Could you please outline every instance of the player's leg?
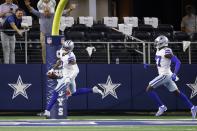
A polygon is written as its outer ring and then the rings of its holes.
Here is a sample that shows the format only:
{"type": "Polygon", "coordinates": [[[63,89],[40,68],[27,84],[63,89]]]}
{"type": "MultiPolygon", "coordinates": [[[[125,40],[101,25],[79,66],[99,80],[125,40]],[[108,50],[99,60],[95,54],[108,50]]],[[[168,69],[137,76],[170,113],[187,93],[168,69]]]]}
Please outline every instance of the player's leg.
{"type": "Polygon", "coordinates": [[[178,89],[172,92],[177,96],[183,101],[184,101],[184,102],[187,106],[188,108],[192,108],[193,106],[193,105],[186,95],[178,89]]]}
{"type": "Polygon", "coordinates": [[[100,89],[99,90],[97,86],[95,86],[92,88],[77,88],[76,90],[76,84],[75,79],[72,79],[71,82],[69,89],[71,90],[67,90],[67,91],[66,95],[67,94],[67,96],[77,96],[79,95],[91,93],[97,93],[101,95],[103,95],[103,93],[100,89]],[[70,93],[67,93],[71,91],[71,95],[69,95],[70,93]]]}
{"type": "Polygon", "coordinates": [[[56,103],[59,93],[59,92],[64,91],[65,91],[69,84],[70,83],[65,83],[65,79],[63,76],[63,78],[59,80],[57,85],[53,92],[52,91],[52,95],[48,103],[47,104],[44,114],[44,116],[45,116],[49,117],[50,115],[50,111],[55,103],[56,103]]]}
{"type": "Polygon", "coordinates": [[[162,75],[160,75],[158,76],[151,81],[149,83],[148,88],[147,86],[146,91],[150,97],[154,100],[158,108],[158,110],[156,114],[154,115],[158,116],[162,115],[167,109],[167,108],[163,103],[158,95],[154,90],[156,88],[165,83],[166,82],[165,78],[166,80],[166,76],[162,75]]]}
{"type": "Polygon", "coordinates": [[[78,88],[75,93],[72,94],[72,96],[82,95],[83,94],[94,93],[101,94],[99,95],[103,96],[103,92],[99,89],[97,88],[99,87],[95,86],[92,88],[78,88]]]}
{"type": "Polygon", "coordinates": [[[76,84],[75,79],[73,79],[70,85],[70,91],[72,96],[76,96],[84,94],[93,93],[97,93],[101,95],[103,95],[103,92],[99,89],[97,89],[99,88],[95,86],[92,88],[80,88],[76,89],[76,84]]]}
{"type": "Polygon", "coordinates": [[[146,90],[150,98],[151,97],[153,99],[156,104],[158,108],[163,105],[163,103],[158,95],[154,90],[152,86],[148,85],[147,90],[146,90]]]}
{"type": "Polygon", "coordinates": [[[185,94],[179,90],[175,82],[171,80],[168,84],[168,86],[167,87],[170,92],[172,92],[177,96],[186,104],[189,109],[191,109],[192,117],[194,119],[195,119],[197,111],[197,106],[194,106],[185,94]]]}
{"type": "Polygon", "coordinates": [[[186,104],[189,109],[191,109],[192,119],[195,119],[196,117],[197,110],[197,106],[194,106],[185,94],[179,90],[175,90],[177,91],[174,91],[175,95],[179,96],[180,99],[186,104]]]}

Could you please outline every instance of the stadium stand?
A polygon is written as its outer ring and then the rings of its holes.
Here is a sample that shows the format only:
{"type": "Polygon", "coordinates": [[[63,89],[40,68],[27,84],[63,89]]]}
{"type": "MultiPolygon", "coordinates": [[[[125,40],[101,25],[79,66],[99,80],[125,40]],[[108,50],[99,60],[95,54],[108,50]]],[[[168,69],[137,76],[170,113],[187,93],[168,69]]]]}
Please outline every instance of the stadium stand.
{"type": "Polygon", "coordinates": [[[159,24],[157,28],[155,29],[154,34],[154,38],[153,39],[160,35],[164,35],[168,37],[170,41],[173,41],[173,32],[174,30],[172,25],[166,24],[159,24]]]}
{"type": "Polygon", "coordinates": [[[196,42],[197,40],[197,33],[193,33],[191,36],[191,41],[196,42]]]}
{"type": "Polygon", "coordinates": [[[190,39],[190,35],[187,34],[187,33],[179,31],[175,31],[177,32],[174,32],[174,41],[189,41],[190,39]]]}
{"type": "MultiPolygon", "coordinates": [[[[181,59],[182,63],[188,63],[189,56],[188,51],[183,52],[182,41],[189,41],[193,42],[191,45],[191,59],[192,63],[197,63],[196,53],[197,47],[195,42],[197,41],[197,33],[193,33],[192,35],[179,31],[175,31],[172,25],[168,24],[164,24],[158,23],[157,27],[153,27],[153,25],[149,24],[145,24],[145,21],[141,23],[138,17],[123,17],[124,23],[118,23],[118,17],[104,17],[102,21],[93,21],[92,17],[79,17],[76,21],[71,17],[64,17],[61,22],[66,21],[66,25],[62,25],[64,29],[62,33],[64,34],[66,39],[74,40],[75,44],[75,48],[74,52],[78,58],[78,63],[115,63],[116,58],[119,58],[120,63],[143,63],[144,56],[143,55],[143,44],[128,36],[128,31],[133,36],[139,39],[144,41],[146,44],[145,48],[146,52],[150,51],[150,58],[146,55],[146,62],[148,59],[151,63],[154,62],[154,50],[153,43],[155,38],[160,35],[166,35],[173,44],[170,43],[170,46],[174,49],[177,56],[181,59]],[[88,56],[87,47],[94,47],[96,51],[93,51],[92,55],[88,56]],[[123,33],[115,31],[112,28],[120,29],[123,32],[123,33]],[[128,24],[132,26],[132,30],[127,28],[128,24]],[[120,28],[120,24],[122,27],[126,29],[121,29],[120,28]]],[[[27,58],[25,56],[25,49],[24,38],[20,37],[16,37],[19,44],[16,44],[16,63],[24,63],[26,59],[27,59],[28,63],[41,63],[41,49],[39,41],[39,24],[34,24],[33,22],[33,27],[28,31],[27,36],[27,40],[28,44],[27,49],[27,58]]],[[[2,62],[3,56],[1,51],[0,56],[2,62]]]]}

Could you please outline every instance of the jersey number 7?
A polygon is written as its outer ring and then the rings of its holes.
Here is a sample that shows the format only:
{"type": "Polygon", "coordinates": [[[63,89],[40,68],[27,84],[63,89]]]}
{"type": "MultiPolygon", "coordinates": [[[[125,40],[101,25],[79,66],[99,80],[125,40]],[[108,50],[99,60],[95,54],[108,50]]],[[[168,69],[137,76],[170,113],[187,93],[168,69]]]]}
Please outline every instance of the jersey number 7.
{"type": "Polygon", "coordinates": [[[160,67],[161,65],[160,64],[161,60],[161,56],[156,56],[155,58],[157,66],[160,67]]]}

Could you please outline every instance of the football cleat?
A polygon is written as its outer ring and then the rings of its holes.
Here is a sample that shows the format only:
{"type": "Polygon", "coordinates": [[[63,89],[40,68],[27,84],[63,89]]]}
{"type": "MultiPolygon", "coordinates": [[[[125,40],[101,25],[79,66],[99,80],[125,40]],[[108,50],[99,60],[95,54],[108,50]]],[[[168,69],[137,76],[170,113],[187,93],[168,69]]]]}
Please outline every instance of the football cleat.
{"type": "Polygon", "coordinates": [[[167,112],[167,107],[165,105],[161,105],[163,106],[160,106],[156,114],[154,115],[157,116],[161,116],[166,110],[167,112]]]}
{"type": "Polygon", "coordinates": [[[47,118],[51,117],[50,116],[50,111],[46,110],[43,112],[38,114],[38,116],[43,116],[47,118]]]}
{"type": "Polygon", "coordinates": [[[196,117],[197,110],[197,106],[193,106],[191,109],[192,119],[194,120],[196,117]]]}
{"type": "Polygon", "coordinates": [[[101,96],[105,95],[103,93],[100,89],[99,90],[97,86],[94,86],[93,89],[93,93],[97,93],[101,95],[101,96]]]}

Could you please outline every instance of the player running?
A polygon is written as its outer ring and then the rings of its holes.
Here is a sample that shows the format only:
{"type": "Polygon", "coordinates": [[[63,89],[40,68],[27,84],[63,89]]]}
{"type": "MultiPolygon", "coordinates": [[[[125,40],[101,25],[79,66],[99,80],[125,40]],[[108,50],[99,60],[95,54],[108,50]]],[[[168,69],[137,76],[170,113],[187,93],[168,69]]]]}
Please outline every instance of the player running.
{"type": "Polygon", "coordinates": [[[49,102],[43,115],[49,117],[50,117],[50,111],[57,100],[58,96],[58,94],[62,91],[66,92],[67,91],[69,90],[70,91],[70,95],[73,96],[90,93],[97,93],[101,95],[103,95],[103,91],[99,90],[97,86],[95,86],[92,88],[80,88],[76,89],[76,84],[75,79],[77,76],[79,72],[79,70],[78,66],[76,62],[76,58],[74,53],[73,52],[74,44],[71,40],[67,40],[62,46],[62,47],[58,52],[58,59],[56,63],[51,70],[48,71],[47,74],[50,78],[57,78],[57,85],[54,90],[52,94],[52,96],[49,102]],[[54,71],[57,69],[61,69],[62,71],[63,72],[58,74],[54,71]]]}
{"type": "MultiPolygon", "coordinates": [[[[154,44],[156,49],[157,49],[155,58],[156,62],[157,70],[158,68],[158,73],[159,75],[149,82],[149,84],[146,90],[151,98],[155,101],[158,107],[158,110],[155,116],[159,116],[163,114],[166,110],[167,112],[167,108],[160,99],[156,92],[155,93],[154,89],[162,85],[166,87],[170,92],[172,92],[181,98],[185,103],[189,109],[191,109],[192,118],[195,119],[197,110],[197,106],[194,106],[190,101],[186,95],[178,89],[177,85],[174,83],[179,79],[177,76],[181,63],[179,59],[174,55],[173,54],[172,50],[168,46],[168,38],[165,36],[161,35],[156,38],[154,44]],[[172,72],[170,67],[171,65],[171,63],[175,63],[175,69],[173,73],[172,72]]],[[[151,65],[145,64],[144,63],[144,67],[145,69],[151,65]]]]}

